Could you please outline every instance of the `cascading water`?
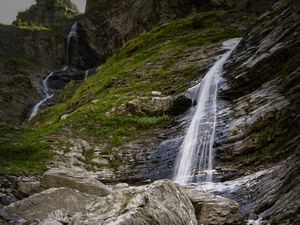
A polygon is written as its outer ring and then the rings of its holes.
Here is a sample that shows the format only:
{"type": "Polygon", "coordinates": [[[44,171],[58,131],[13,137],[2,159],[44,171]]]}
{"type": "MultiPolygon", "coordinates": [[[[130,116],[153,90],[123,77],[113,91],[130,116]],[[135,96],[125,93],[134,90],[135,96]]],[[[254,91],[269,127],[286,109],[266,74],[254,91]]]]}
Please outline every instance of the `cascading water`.
{"type": "Polygon", "coordinates": [[[49,79],[53,74],[53,72],[51,72],[44,80],[43,78],[42,85],[42,90],[44,94],[44,98],[39,102],[35,105],[29,117],[29,120],[31,120],[38,112],[40,108],[47,100],[51,99],[54,95],[54,93],[50,93],[48,85],[48,81],[49,79]]]}
{"type": "Polygon", "coordinates": [[[68,35],[67,38],[66,46],[65,51],[65,61],[66,67],[64,68],[68,68],[70,66],[71,62],[71,48],[72,44],[77,37],[78,35],[79,22],[75,22],[72,26],[71,30],[68,35]]]}
{"type": "MultiPolygon", "coordinates": [[[[78,29],[79,25],[78,22],[75,22],[72,26],[71,30],[67,36],[67,39],[65,51],[65,64],[66,66],[61,70],[66,70],[70,67],[71,61],[71,49],[72,43],[78,35],[78,29]]],[[[50,93],[48,83],[49,79],[54,75],[54,72],[51,72],[42,82],[42,91],[44,95],[44,98],[36,104],[33,108],[29,118],[30,121],[38,112],[41,106],[54,96],[54,93],[50,93]]],[[[88,75],[88,71],[86,74],[85,72],[85,77],[89,76],[88,75]]]]}
{"type": "Polygon", "coordinates": [[[232,53],[235,48],[241,39],[235,38],[237,39],[232,39],[223,43],[223,48],[228,51],[218,59],[199,84],[189,90],[191,92],[197,90],[197,105],[191,122],[186,133],[177,158],[174,176],[174,180],[176,183],[183,184],[205,182],[212,182],[213,170],[213,147],[217,117],[217,99],[218,81],[222,73],[223,67],[225,63],[232,53]]]}
{"type": "Polygon", "coordinates": [[[86,70],[84,74],[84,80],[88,80],[87,79],[89,75],[89,70],[86,70]]]}

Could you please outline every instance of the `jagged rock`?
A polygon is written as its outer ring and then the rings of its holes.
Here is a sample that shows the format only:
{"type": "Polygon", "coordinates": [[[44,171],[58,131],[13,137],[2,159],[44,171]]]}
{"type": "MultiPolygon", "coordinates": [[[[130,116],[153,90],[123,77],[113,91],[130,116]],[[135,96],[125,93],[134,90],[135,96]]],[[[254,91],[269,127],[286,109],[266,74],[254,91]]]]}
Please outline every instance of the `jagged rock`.
{"type": "Polygon", "coordinates": [[[111,191],[111,189],[99,181],[93,178],[86,176],[83,174],[76,174],[71,172],[70,169],[66,169],[60,168],[56,169],[54,168],[46,172],[41,180],[41,186],[44,188],[51,188],[66,187],[70,188],[75,189],[81,192],[99,196],[104,196],[108,195],[111,191]]]}
{"type": "Polygon", "coordinates": [[[16,25],[20,20],[22,24],[25,22],[31,24],[35,24],[47,26],[58,26],[62,25],[64,21],[73,16],[79,14],[77,7],[69,0],[62,0],[58,1],[54,0],[49,1],[41,0],[36,0],[36,4],[32,5],[29,9],[23,12],[19,12],[17,16],[16,25]]]}
{"type": "Polygon", "coordinates": [[[180,0],[176,1],[162,0],[134,0],[126,1],[114,0],[110,1],[94,0],[88,0],[86,7],[86,17],[82,20],[80,22],[85,30],[88,38],[90,40],[89,44],[97,53],[97,54],[102,62],[118,48],[124,45],[125,42],[135,37],[139,34],[149,30],[155,25],[159,23],[171,19],[179,18],[189,14],[194,7],[190,0],[180,0]]]}
{"type": "Polygon", "coordinates": [[[179,96],[175,98],[171,107],[169,110],[169,114],[170,113],[173,115],[178,115],[185,112],[186,111],[190,108],[192,104],[192,100],[188,98],[184,95],[179,95],[179,96]]]}
{"type": "Polygon", "coordinates": [[[28,221],[33,220],[43,220],[48,218],[50,214],[57,210],[66,210],[71,216],[78,212],[83,210],[90,204],[94,202],[97,197],[89,194],[81,193],[75,190],[67,188],[52,188],[47,190],[29,197],[4,208],[5,212],[6,210],[10,216],[20,217],[28,221]]]}
{"type": "Polygon", "coordinates": [[[247,217],[252,213],[258,215],[264,222],[272,224],[298,224],[300,219],[297,215],[297,204],[299,205],[300,190],[298,185],[299,181],[299,162],[299,132],[300,122],[299,108],[300,104],[299,99],[299,63],[293,63],[298,60],[300,28],[299,17],[299,1],[291,0],[287,1],[279,1],[272,10],[263,15],[257,25],[246,34],[229,61],[226,66],[224,76],[230,84],[222,90],[220,94],[226,101],[222,102],[223,106],[218,115],[218,123],[216,133],[217,163],[223,167],[235,168],[239,172],[229,178],[233,179],[245,174],[259,174],[245,182],[241,180],[232,181],[233,185],[240,184],[229,194],[225,192],[223,194],[238,201],[241,207],[240,212],[247,217]],[[261,174],[257,171],[264,171],[268,172],[261,174]]]}
{"type": "Polygon", "coordinates": [[[26,115],[34,103],[36,103],[40,98],[40,94],[38,90],[40,80],[42,79],[43,75],[47,73],[47,69],[52,67],[58,63],[63,54],[63,36],[61,31],[55,35],[49,30],[38,30],[22,29],[14,26],[0,25],[0,80],[0,85],[1,89],[0,102],[2,109],[0,112],[0,120],[3,121],[17,123],[23,122],[27,115],[26,115]],[[14,88],[11,88],[10,84],[14,84],[14,88]]]}
{"type": "Polygon", "coordinates": [[[117,108],[113,108],[112,111],[108,112],[107,115],[114,113],[128,115],[152,116],[159,115],[167,114],[169,113],[173,115],[177,115],[186,111],[191,105],[192,101],[183,95],[177,96],[154,97],[141,97],[137,99],[132,100],[122,105],[117,108]]]}
{"type": "Polygon", "coordinates": [[[193,225],[197,224],[192,204],[189,199],[179,187],[178,187],[170,181],[157,181],[150,185],[132,188],[118,189],[106,197],[100,199],[92,206],[85,211],[74,216],[71,225],[79,225],[97,224],[108,225],[112,224],[117,225],[164,225],[168,224],[185,225],[193,225]]]}
{"type": "Polygon", "coordinates": [[[198,224],[207,225],[228,225],[230,224],[235,225],[244,224],[242,216],[238,212],[239,204],[232,200],[204,192],[196,188],[189,187],[185,187],[184,192],[188,195],[192,202],[195,208],[196,217],[198,221],[198,224]]]}
{"type": "Polygon", "coordinates": [[[165,97],[145,97],[133,100],[127,103],[124,110],[131,114],[136,115],[147,115],[151,116],[156,115],[160,115],[164,114],[168,112],[172,105],[173,101],[173,97],[172,96],[169,96],[165,97]]]}

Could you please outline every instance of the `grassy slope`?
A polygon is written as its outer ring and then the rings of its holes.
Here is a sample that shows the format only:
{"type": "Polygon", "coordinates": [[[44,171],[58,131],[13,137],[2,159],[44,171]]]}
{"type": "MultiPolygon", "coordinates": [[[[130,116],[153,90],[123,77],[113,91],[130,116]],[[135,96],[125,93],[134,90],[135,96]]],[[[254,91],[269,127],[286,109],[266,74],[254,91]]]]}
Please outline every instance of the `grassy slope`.
{"type": "Polygon", "coordinates": [[[106,112],[110,111],[113,107],[118,107],[123,103],[141,96],[149,96],[152,91],[161,91],[164,95],[168,95],[183,92],[198,75],[198,68],[184,67],[174,72],[174,62],[184,56],[184,52],[190,48],[220,41],[242,35],[238,27],[247,26],[253,22],[253,18],[233,12],[216,11],[199,14],[193,14],[186,18],[174,21],[157,28],[130,41],[103,65],[98,70],[96,74],[81,85],[74,95],[63,103],[46,109],[32,120],[29,125],[30,129],[5,132],[4,137],[11,133],[20,133],[18,138],[14,135],[0,142],[0,169],[6,172],[43,172],[45,161],[51,156],[49,152],[50,147],[46,140],[53,134],[63,133],[64,129],[68,129],[85,139],[106,144],[108,155],[112,147],[121,146],[124,142],[134,138],[142,131],[156,126],[170,119],[169,115],[160,115],[155,117],[125,116],[116,115],[106,116],[106,112]],[[59,120],[63,114],[70,114],[66,120],[59,120]],[[16,144],[11,143],[11,139],[15,139],[16,144]]]}

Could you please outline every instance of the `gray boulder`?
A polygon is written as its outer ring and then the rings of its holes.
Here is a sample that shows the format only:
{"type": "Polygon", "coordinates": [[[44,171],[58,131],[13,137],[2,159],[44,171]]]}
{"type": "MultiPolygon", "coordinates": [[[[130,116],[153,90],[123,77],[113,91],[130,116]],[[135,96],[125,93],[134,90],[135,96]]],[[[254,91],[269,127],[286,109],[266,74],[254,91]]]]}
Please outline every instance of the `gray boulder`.
{"type": "Polygon", "coordinates": [[[22,200],[4,208],[4,209],[10,216],[23,218],[28,221],[35,220],[42,220],[46,219],[52,214],[56,215],[55,211],[60,210],[67,211],[69,215],[73,215],[78,212],[82,211],[89,205],[95,201],[97,197],[83,193],[81,193],[75,190],[67,188],[53,188],[34,195],[26,199],[22,200]]]}
{"type": "Polygon", "coordinates": [[[78,174],[72,173],[69,169],[57,168],[53,168],[45,173],[41,181],[41,186],[44,188],[51,188],[66,187],[74,189],[84,193],[88,193],[88,194],[100,196],[104,196],[108,195],[111,191],[111,189],[99,181],[95,179],[84,174],[78,174]]]}
{"type": "Polygon", "coordinates": [[[197,222],[193,206],[189,198],[180,188],[170,181],[165,180],[161,181],[157,181],[152,184],[146,186],[126,188],[117,190],[106,197],[101,198],[84,212],[76,214],[73,218],[72,225],[86,225],[90,224],[105,225],[167,225],[195,225],[197,222]]]}
{"type": "Polygon", "coordinates": [[[238,212],[239,204],[232,200],[219,196],[204,192],[196,188],[188,187],[184,187],[184,191],[189,197],[194,205],[196,217],[198,221],[198,224],[205,225],[237,225],[244,224],[242,216],[238,212]]]}

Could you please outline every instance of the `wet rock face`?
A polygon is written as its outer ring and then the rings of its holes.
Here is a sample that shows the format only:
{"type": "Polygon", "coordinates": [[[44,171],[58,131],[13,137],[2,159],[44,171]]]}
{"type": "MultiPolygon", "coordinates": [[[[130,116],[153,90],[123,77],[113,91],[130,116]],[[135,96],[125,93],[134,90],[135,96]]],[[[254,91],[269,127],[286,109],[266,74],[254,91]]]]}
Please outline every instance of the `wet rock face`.
{"type": "MultiPolygon", "coordinates": [[[[298,224],[300,220],[299,214],[297,212],[299,204],[299,195],[300,191],[299,182],[300,179],[298,174],[299,168],[300,170],[299,157],[300,145],[294,144],[289,147],[296,149],[297,152],[270,169],[260,172],[260,174],[253,178],[246,179],[244,183],[240,185],[226,196],[232,199],[234,199],[240,203],[240,211],[245,215],[258,215],[265,222],[270,221],[274,224],[298,224]]],[[[299,143],[299,137],[294,141],[299,143]]],[[[288,143],[289,146],[292,143],[288,143]]]]}
{"type": "Polygon", "coordinates": [[[279,3],[272,10],[260,18],[260,22],[244,37],[226,67],[224,77],[230,86],[221,86],[220,95],[223,106],[219,111],[215,145],[216,151],[216,164],[222,168],[219,172],[223,175],[219,178],[224,181],[232,179],[268,168],[275,167],[270,174],[264,176],[249,185],[236,191],[231,197],[235,195],[242,204],[242,213],[251,212],[261,215],[265,221],[274,221],[274,224],[294,224],[293,217],[295,210],[294,206],[299,199],[299,190],[297,186],[290,178],[298,180],[299,176],[293,172],[299,169],[299,165],[286,159],[297,157],[299,153],[299,129],[300,125],[299,98],[300,82],[299,65],[299,38],[300,34],[299,11],[299,2],[291,0],[279,3]],[[282,176],[283,181],[277,178],[282,176]]]}

